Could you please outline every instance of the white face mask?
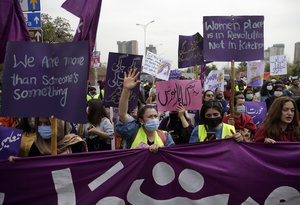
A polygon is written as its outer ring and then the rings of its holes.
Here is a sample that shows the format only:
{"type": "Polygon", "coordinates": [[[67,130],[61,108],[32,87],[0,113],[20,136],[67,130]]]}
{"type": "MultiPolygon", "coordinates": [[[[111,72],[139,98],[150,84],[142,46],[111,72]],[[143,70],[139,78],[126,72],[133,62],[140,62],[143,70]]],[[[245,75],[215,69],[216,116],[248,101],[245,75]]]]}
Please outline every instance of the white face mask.
{"type": "Polygon", "coordinates": [[[266,89],[270,91],[274,88],[272,87],[274,86],[270,85],[265,88],[268,88],[266,89]]]}
{"type": "Polygon", "coordinates": [[[283,92],[281,91],[275,91],[274,94],[274,96],[279,97],[283,95],[283,92]]]}

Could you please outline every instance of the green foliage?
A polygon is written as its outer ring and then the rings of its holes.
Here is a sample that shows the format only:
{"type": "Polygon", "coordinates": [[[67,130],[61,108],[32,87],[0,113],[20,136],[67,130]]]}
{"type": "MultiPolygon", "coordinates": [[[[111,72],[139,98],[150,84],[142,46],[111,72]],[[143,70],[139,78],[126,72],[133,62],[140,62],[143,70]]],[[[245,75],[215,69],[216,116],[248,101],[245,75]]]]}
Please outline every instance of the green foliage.
{"type": "Polygon", "coordinates": [[[46,42],[50,43],[59,42],[71,42],[73,38],[73,35],[70,33],[73,31],[67,19],[60,17],[56,17],[53,21],[53,19],[50,15],[46,14],[41,14],[43,35],[43,41],[46,42]]]}
{"type": "Polygon", "coordinates": [[[246,72],[247,70],[247,63],[245,62],[241,62],[238,64],[238,68],[237,72],[246,72]]]}
{"type": "Polygon", "coordinates": [[[210,71],[214,70],[218,70],[217,69],[216,65],[212,64],[210,65],[206,65],[206,71],[205,75],[207,76],[210,72],[210,71]]]}

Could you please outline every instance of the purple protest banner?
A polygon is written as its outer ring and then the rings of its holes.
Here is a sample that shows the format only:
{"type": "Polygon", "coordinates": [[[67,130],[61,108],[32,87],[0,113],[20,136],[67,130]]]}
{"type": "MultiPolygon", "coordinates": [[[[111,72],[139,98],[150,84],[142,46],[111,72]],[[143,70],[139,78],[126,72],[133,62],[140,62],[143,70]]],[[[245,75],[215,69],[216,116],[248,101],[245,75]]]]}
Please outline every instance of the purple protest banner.
{"type": "MultiPolygon", "coordinates": [[[[124,72],[128,72],[131,69],[137,69],[140,73],[141,69],[143,55],[135,55],[118,53],[114,53],[110,52],[109,54],[105,86],[104,103],[106,106],[117,107],[119,106],[119,100],[123,86],[124,72]]],[[[130,97],[129,106],[129,110],[133,110],[137,105],[139,86],[136,86],[133,91],[130,97]]]]}
{"type": "Polygon", "coordinates": [[[73,41],[79,41],[88,40],[89,42],[89,47],[90,55],[91,55],[94,48],[95,41],[96,37],[98,24],[100,13],[101,8],[102,0],[67,0],[63,3],[62,7],[76,16],[80,18],[80,21],[77,29],[73,41]]]}
{"type": "Polygon", "coordinates": [[[179,35],[179,39],[178,58],[178,68],[182,68],[205,64],[204,63],[203,54],[203,37],[198,33],[195,34],[191,36],[187,36],[179,35]]]}
{"type": "Polygon", "coordinates": [[[264,59],[264,16],[204,16],[203,19],[204,45],[204,61],[244,61],[259,60],[264,59]]]}
{"type": "Polygon", "coordinates": [[[176,110],[177,104],[178,106],[180,102],[184,106],[186,110],[199,110],[202,105],[202,88],[200,80],[174,80],[170,81],[160,81],[156,83],[157,97],[156,104],[157,102],[157,107],[158,111],[171,111],[176,110]]]}
{"type": "Polygon", "coordinates": [[[0,3],[0,64],[3,64],[5,55],[6,47],[8,41],[30,41],[30,37],[29,34],[23,14],[19,1],[20,0],[1,0],[0,3]]]}
{"type": "Polygon", "coordinates": [[[48,204],[97,204],[101,205],[116,204],[123,205],[127,204],[136,205],[186,205],[190,204],[199,205],[205,204],[220,205],[263,204],[267,205],[282,204],[300,204],[300,166],[299,162],[300,154],[300,143],[293,142],[269,144],[259,143],[237,143],[231,139],[212,142],[198,143],[160,148],[158,152],[154,154],[145,149],[121,150],[68,155],[62,155],[17,159],[13,164],[7,161],[0,161],[0,201],[4,204],[29,204],[33,205],[48,204]]]}
{"type": "Polygon", "coordinates": [[[22,133],[23,131],[19,129],[12,128],[0,126],[0,159],[8,159],[9,156],[18,156],[20,148],[21,140],[22,133]]]}
{"type": "Polygon", "coordinates": [[[1,112],[2,116],[25,117],[37,116],[44,117],[48,117],[52,116],[71,122],[86,123],[86,92],[87,72],[89,59],[88,52],[88,41],[80,41],[82,42],[48,44],[44,43],[22,42],[9,42],[7,48],[7,54],[5,59],[3,81],[3,88],[1,112]]]}
{"type": "Polygon", "coordinates": [[[169,80],[178,80],[181,76],[181,70],[175,69],[177,70],[172,70],[170,71],[169,80]]]}
{"type": "MultiPolygon", "coordinates": [[[[253,121],[257,127],[263,122],[267,113],[267,109],[266,104],[265,102],[250,102],[246,101],[244,104],[246,108],[246,112],[245,113],[249,115],[253,118],[253,121]]],[[[230,106],[228,101],[226,101],[226,110],[230,110],[229,109],[230,106]]]]}

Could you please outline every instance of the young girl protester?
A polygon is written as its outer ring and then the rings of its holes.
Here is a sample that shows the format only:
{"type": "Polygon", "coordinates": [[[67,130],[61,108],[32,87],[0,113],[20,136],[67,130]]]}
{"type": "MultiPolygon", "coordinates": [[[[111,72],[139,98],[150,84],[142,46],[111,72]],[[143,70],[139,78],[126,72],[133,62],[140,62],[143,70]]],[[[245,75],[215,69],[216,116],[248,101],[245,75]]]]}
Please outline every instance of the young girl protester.
{"type": "Polygon", "coordinates": [[[274,100],[263,123],[258,129],[255,135],[254,139],[256,142],[273,143],[277,141],[300,141],[300,131],[298,121],[299,123],[299,115],[295,101],[292,98],[285,96],[279,97],[274,100]]]}
{"type": "Polygon", "coordinates": [[[227,124],[222,122],[223,115],[222,114],[222,106],[219,101],[214,100],[213,101],[209,101],[204,103],[201,109],[200,114],[200,118],[204,120],[204,124],[201,124],[195,127],[192,133],[189,141],[190,143],[197,142],[201,142],[214,140],[218,140],[232,137],[237,141],[243,141],[243,136],[239,133],[235,133],[235,129],[234,126],[227,124]]]}

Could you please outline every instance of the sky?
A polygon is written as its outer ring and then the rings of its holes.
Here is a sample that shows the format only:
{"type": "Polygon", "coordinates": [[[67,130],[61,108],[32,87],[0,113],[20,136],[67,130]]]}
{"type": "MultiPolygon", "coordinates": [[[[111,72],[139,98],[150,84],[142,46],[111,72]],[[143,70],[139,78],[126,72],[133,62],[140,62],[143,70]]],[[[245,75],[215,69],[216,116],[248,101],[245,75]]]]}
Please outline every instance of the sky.
{"type": "MultiPolygon", "coordinates": [[[[178,44],[179,35],[192,35],[198,32],[203,36],[203,16],[227,16],[234,15],[238,16],[249,15],[263,15],[265,19],[264,24],[264,48],[266,49],[274,44],[284,43],[285,47],[284,51],[287,56],[289,62],[293,62],[294,58],[294,46],[296,42],[300,42],[300,0],[274,0],[270,1],[264,0],[205,0],[186,0],[182,1],[176,0],[103,0],[98,27],[96,43],[96,47],[101,53],[101,62],[107,62],[109,52],[118,52],[117,41],[124,41],[137,40],[139,45],[139,54],[143,55],[144,51],[144,31],[142,27],[135,24],[145,24],[153,20],[156,21],[148,25],[146,32],[147,38],[146,37],[147,45],[152,44],[157,47],[157,53],[163,57],[171,61],[174,68],[177,66],[178,44]]],[[[62,17],[68,20],[75,34],[79,19],[61,7],[64,0],[41,0],[41,12],[46,13],[54,18],[58,16],[62,17]]],[[[218,67],[229,65],[225,63],[221,64],[215,63],[218,67]]]]}

